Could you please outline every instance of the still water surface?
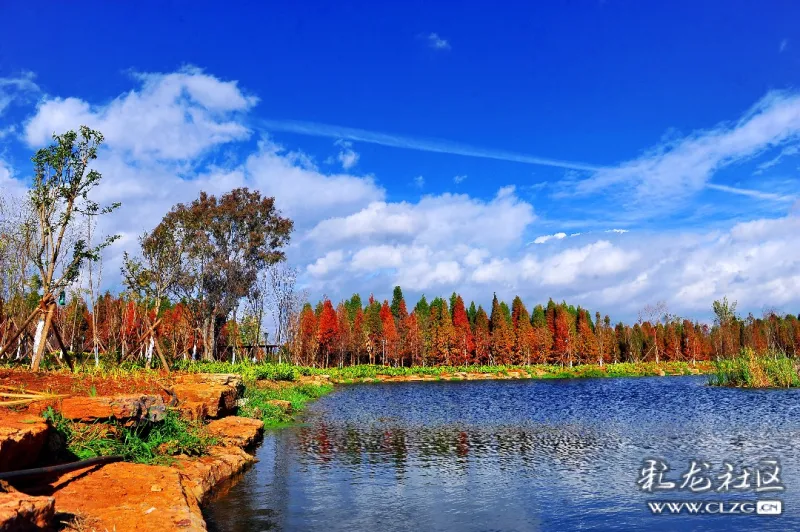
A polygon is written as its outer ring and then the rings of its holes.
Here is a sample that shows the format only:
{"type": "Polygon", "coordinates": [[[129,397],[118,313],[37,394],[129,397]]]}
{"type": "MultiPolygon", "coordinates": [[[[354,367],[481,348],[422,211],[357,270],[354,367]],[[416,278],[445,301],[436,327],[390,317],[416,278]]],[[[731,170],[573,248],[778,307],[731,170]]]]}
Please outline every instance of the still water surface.
{"type": "Polygon", "coordinates": [[[302,426],[268,432],[257,453],[258,463],[223,497],[205,509],[210,531],[294,530],[440,530],[444,531],[535,530],[800,530],[800,390],[754,391],[707,387],[705,377],[632,378],[524,381],[483,381],[367,384],[344,386],[309,407],[302,426]],[[713,478],[720,474],[723,460],[731,461],[737,471],[767,457],[780,459],[783,492],[723,494],[680,491],[645,493],[637,484],[645,458],[662,458],[671,466],[664,479],[680,482],[692,459],[709,461],[713,478]],[[694,501],[782,499],[785,513],[778,517],[747,515],[721,516],[651,515],[645,502],[664,499],[694,501]]]}

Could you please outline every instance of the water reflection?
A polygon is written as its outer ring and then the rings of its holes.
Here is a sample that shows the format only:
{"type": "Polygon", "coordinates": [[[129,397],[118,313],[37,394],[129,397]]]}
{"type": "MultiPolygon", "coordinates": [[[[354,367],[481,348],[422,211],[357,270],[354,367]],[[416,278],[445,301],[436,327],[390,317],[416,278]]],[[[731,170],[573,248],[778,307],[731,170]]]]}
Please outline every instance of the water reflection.
{"type": "MultiPolygon", "coordinates": [[[[750,529],[757,517],[651,517],[644,503],[654,498],[638,490],[635,482],[644,457],[661,456],[677,469],[685,468],[694,457],[719,465],[726,459],[738,466],[752,465],[765,456],[779,456],[783,466],[785,516],[757,519],[760,530],[800,528],[800,469],[794,448],[800,435],[797,392],[752,392],[705,387],[702,377],[657,379],[603,379],[578,381],[427,383],[389,384],[346,387],[312,405],[305,425],[269,434],[258,452],[259,462],[240,484],[206,511],[211,530],[441,530],[638,529],[675,530],[750,529]]],[[[704,499],[681,493],[662,498],[704,499]]]]}

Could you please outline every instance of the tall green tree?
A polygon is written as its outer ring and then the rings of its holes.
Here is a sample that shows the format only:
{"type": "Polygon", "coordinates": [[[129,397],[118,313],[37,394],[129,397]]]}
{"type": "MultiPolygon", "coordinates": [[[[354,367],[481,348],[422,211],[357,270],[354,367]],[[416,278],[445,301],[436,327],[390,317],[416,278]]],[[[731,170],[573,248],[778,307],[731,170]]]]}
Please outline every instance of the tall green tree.
{"type": "MultiPolygon", "coordinates": [[[[118,202],[103,208],[89,197],[90,192],[98,185],[102,177],[97,170],[88,168],[95,159],[104,136],[99,132],[82,125],[77,133],[71,130],[59,135],[53,135],[53,144],[37,151],[32,160],[34,164],[34,176],[29,198],[31,207],[35,214],[35,235],[30,248],[32,261],[39,273],[43,295],[52,294],[67,287],[78,279],[82,265],[87,261],[99,261],[101,251],[116,239],[116,235],[104,237],[97,246],[91,246],[76,229],[76,216],[82,215],[90,218],[109,213],[120,206],[118,202]]],[[[31,369],[38,369],[44,349],[52,315],[51,311],[40,318],[36,332],[31,369]]]]}
{"type": "Polygon", "coordinates": [[[204,348],[204,359],[215,359],[217,335],[230,313],[255,285],[259,271],[286,258],[282,249],[288,244],[293,226],[292,220],[281,216],[272,197],[262,197],[258,191],[251,191],[246,188],[237,188],[217,198],[204,192],[189,205],[179,204],[174,207],[148,237],[153,237],[155,246],[174,246],[176,240],[180,240],[182,272],[175,292],[193,302],[202,324],[204,348]]]}
{"type": "Polygon", "coordinates": [[[401,315],[400,308],[404,301],[403,294],[402,290],[400,286],[395,286],[393,292],[393,296],[391,306],[391,312],[396,321],[401,319],[401,315]]]}

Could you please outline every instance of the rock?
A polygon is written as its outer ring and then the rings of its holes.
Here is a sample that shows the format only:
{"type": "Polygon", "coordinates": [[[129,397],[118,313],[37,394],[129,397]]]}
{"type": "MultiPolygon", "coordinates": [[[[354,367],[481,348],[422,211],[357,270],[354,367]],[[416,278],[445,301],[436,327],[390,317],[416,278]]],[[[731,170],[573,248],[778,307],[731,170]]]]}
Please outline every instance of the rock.
{"type": "Polygon", "coordinates": [[[198,502],[187,481],[179,471],[170,467],[118,462],[106,465],[85,475],[77,475],[54,492],[56,506],[59,511],[85,517],[90,520],[95,530],[113,530],[117,532],[138,531],[173,530],[204,531],[206,528],[198,502]]]}
{"type": "Polygon", "coordinates": [[[235,416],[231,416],[212,421],[206,426],[207,432],[220,440],[220,443],[226,446],[234,446],[244,448],[248,447],[260,439],[263,433],[263,421],[257,419],[253,419],[235,416]]]}
{"type": "Polygon", "coordinates": [[[293,407],[290,401],[284,400],[272,399],[274,400],[267,400],[267,404],[280,408],[284,413],[292,413],[293,407]]]}
{"type": "Polygon", "coordinates": [[[230,374],[190,374],[178,376],[172,390],[178,399],[180,409],[186,417],[194,419],[201,419],[205,417],[216,418],[235,413],[236,407],[236,401],[242,390],[241,376],[230,374]]]}
{"type": "Polygon", "coordinates": [[[30,496],[17,491],[4,482],[0,480],[0,532],[25,531],[41,530],[49,528],[53,521],[55,513],[55,501],[53,497],[35,496],[30,496]]]}
{"type": "Polygon", "coordinates": [[[163,398],[157,395],[136,395],[89,397],[71,397],[61,400],[60,411],[63,417],[72,421],[89,422],[112,419],[123,420],[136,420],[147,419],[151,421],[158,421],[163,420],[166,410],[163,398]]]}
{"type": "Polygon", "coordinates": [[[184,418],[194,421],[200,421],[209,417],[207,404],[199,401],[186,401],[179,404],[179,410],[184,418]]]}
{"type": "Polygon", "coordinates": [[[255,461],[254,457],[248,454],[238,447],[229,447],[215,446],[210,449],[208,455],[195,458],[184,456],[177,457],[176,462],[172,467],[181,474],[188,488],[201,504],[206,503],[213,491],[221,487],[255,461]]]}
{"type": "Polygon", "coordinates": [[[36,462],[47,439],[49,427],[43,418],[32,414],[12,412],[5,409],[0,409],[0,472],[24,469],[36,462]]]}
{"type": "Polygon", "coordinates": [[[329,375],[313,375],[311,376],[301,376],[297,379],[299,384],[325,385],[331,384],[331,380],[329,375]]]}

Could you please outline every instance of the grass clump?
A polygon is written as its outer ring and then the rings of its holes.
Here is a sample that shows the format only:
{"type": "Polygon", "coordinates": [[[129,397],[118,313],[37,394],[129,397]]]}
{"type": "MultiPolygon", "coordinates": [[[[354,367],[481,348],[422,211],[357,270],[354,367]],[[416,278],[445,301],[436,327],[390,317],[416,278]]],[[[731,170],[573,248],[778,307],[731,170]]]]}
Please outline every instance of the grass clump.
{"type": "Polygon", "coordinates": [[[800,377],[796,360],[788,357],[784,353],[774,352],[768,356],[758,356],[751,348],[745,348],[735,358],[719,360],[714,363],[714,371],[709,377],[709,384],[717,386],[730,386],[752,388],[787,388],[800,386],[800,377]]]}
{"type": "Polygon", "coordinates": [[[315,400],[333,390],[333,386],[328,384],[303,384],[275,383],[268,386],[260,386],[254,382],[246,384],[242,404],[239,408],[238,415],[263,420],[265,427],[271,428],[284,426],[292,423],[294,419],[293,414],[302,410],[308,402],[315,400]],[[291,408],[286,408],[277,401],[287,401],[291,408]]]}
{"type": "Polygon", "coordinates": [[[81,460],[99,456],[122,455],[126,461],[149,464],[169,464],[172,460],[172,456],[182,454],[192,456],[202,455],[217,441],[206,432],[201,423],[187,421],[181,418],[177,412],[168,411],[162,422],[142,422],[132,427],[127,427],[117,422],[87,424],[71,422],[49,407],[43,415],[51,423],[59,437],[63,439],[67,453],[81,460]]]}

